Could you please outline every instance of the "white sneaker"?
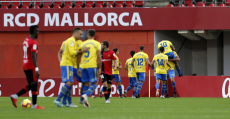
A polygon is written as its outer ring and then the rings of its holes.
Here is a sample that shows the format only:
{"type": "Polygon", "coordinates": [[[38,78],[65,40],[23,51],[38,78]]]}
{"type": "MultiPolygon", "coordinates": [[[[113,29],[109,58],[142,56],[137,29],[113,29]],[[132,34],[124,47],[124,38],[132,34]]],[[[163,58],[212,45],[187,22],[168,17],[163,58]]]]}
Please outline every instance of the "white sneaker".
{"type": "Polygon", "coordinates": [[[80,105],[81,104],[84,104],[84,101],[82,100],[83,101],[79,100],[80,105]]]}
{"type": "Polygon", "coordinates": [[[165,98],[162,94],[160,97],[160,98],[164,99],[165,98]]]}
{"type": "Polygon", "coordinates": [[[105,103],[110,103],[110,99],[109,99],[105,101],[107,102],[105,103]]]}
{"type": "Polygon", "coordinates": [[[127,91],[125,89],[124,94],[125,99],[127,95],[127,91]]]}
{"type": "Polygon", "coordinates": [[[70,104],[66,106],[69,107],[78,107],[78,106],[73,104],[73,103],[70,104]]]}
{"type": "Polygon", "coordinates": [[[159,97],[159,89],[157,89],[156,92],[156,97],[159,97]]]}
{"type": "Polygon", "coordinates": [[[14,95],[9,96],[15,99],[18,99],[18,96],[16,94],[12,94],[14,95]]]}
{"type": "Polygon", "coordinates": [[[82,95],[82,97],[83,101],[84,99],[84,104],[88,107],[90,107],[88,100],[88,98],[86,94],[82,95]]]}
{"type": "Polygon", "coordinates": [[[134,96],[130,97],[133,98],[137,98],[134,96]]]}

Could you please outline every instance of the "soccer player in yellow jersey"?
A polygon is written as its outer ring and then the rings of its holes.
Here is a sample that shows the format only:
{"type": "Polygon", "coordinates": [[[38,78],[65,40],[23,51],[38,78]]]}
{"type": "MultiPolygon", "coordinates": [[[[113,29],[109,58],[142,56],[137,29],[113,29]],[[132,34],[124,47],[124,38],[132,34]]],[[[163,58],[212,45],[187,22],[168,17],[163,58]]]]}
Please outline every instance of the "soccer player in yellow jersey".
{"type": "Polygon", "coordinates": [[[117,61],[117,70],[114,70],[114,62],[113,60],[113,64],[112,62],[113,66],[112,69],[113,67],[112,72],[112,79],[115,79],[115,83],[116,82],[118,86],[119,96],[121,98],[123,98],[122,93],[121,79],[119,73],[119,69],[123,69],[122,68],[121,62],[119,62],[119,57],[118,59],[119,52],[118,48],[114,48],[113,50],[116,55],[117,60],[114,60],[117,61]]]}
{"type": "Polygon", "coordinates": [[[133,59],[133,57],[135,53],[135,51],[132,51],[130,52],[131,58],[128,59],[125,64],[125,68],[128,72],[129,81],[129,85],[128,87],[124,92],[124,96],[126,99],[127,93],[127,92],[133,88],[134,88],[133,91],[132,99],[133,98],[135,98],[135,94],[137,86],[138,81],[136,77],[136,73],[134,68],[133,68],[131,63],[133,59]]]}
{"type": "MultiPolygon", "coordinates": [[[[162,41],[158,43],[158,48],[163,47],[165,48],[165,55],[167,55],[169,59],[175,59],[176,58],[173,51],[175,51],[175,49],[173,45],[170,41],[166,40],[162,40],[162,41]]],[[[176,66],[177,72],[178,70],[179,77],[183,76],[180,69],[179,65],[177,61],[174,61],[174,62],[176,66]]]]}
{"type": "Polygon", "coordinates": [[[54,102],[58,107],[62,107],[64,105],[60,105],[60,101],[63,96],[65,95],[69,96],[64,99],[63,99],[65,104],[68,97],[69,105],[69,106],[74,107],[78,107],[72,103],[71,92],[72,87],[74,79],[73,81],[73,78],[74,72],[73,68],[76,62],[76,57],[78,53],[80,53],[85,52],[89,50],[89,48],[86,48],[81,51],[78,51],[77,46],[78,45],[76,41],[80,39],[83,30],[80,28],[76,28],[72,30],[72,37],[69,38],[63,42],[61,47],[58,53],[58,56],[60,63],[62,78],[62,82],[66,84],[62,87],[62,88],[60,93],[58,97],[54,102]]]}
{"type": "MultiPolygon", "coordinates": [[[[165,92],[167,96],[168,95],[167,84],[167,70],[169,70],[170,72],[171,67],[169,63],[168,62],[168,56],[163,54],[165,53],[164,52],[165,48],[164,47],[160,47],[159,50],[160,53],[154,56],[154,57],[151,64],[152,64],[154,68],[154,64],[156,61],[156,79],[158,84],[159,84],[161,79],[162,83],[162,91],[161,98],[165,98],[164,95],[165,92]],[[167,64],[169,67],[169,69],[167,69],[167,64]]],[[[156,88],[159,92],[159,85],[156,85],[156,88]]]]}
{"type": "Polygon", "coordinates": [[[138,96],[141,89],[145,80],[146,65],[146,61],[149,66],[150,66],[149,58],[147,54],[145,53],[144,52],[144,47],[142,44],[140,47],[140,52],[136,53],[133,57],[132,63],[131,63],[134,68],[135,65],[135,69],[138,81],[139,81],[138,83],[137,90],[135,94],[135,97],[138,98],[140,97],[138,96]]]}
{"type": "MultiPolygon", "coordinates": [[[[88,100],[88,96],[92,94],[96,88],[98,84],[98,76],[100,75],[101,69],[101,45],[98,41],[94,40],[95,34],[96,36],[96,32],[94,29],[90,29],[88,32],[87,36],[88,40],[84,41],[80,47],[80,49],[84,49],[86,47],[90,47],[89,51],[85,52],[81,54],[81,65],[80,69],[79,71],[78,69],[78,74],[81,75],[82,82],[83,84],[82,89],[83,87],[83,92],[87,92],[80,97],[84,100],[84,104],[86,107],[90,107],[88,100]]],[[[77,68],[79,69],[80,59],[80,57],[78,57],[77,62],[77,68]]]]}

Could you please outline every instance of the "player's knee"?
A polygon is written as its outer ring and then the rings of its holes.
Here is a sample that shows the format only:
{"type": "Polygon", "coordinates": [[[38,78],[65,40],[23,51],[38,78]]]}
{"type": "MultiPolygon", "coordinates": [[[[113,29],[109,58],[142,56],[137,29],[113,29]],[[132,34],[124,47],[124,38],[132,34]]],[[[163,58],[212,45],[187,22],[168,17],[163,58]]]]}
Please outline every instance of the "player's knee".
{"type": "Polygon", "coordinates": [[[37,84],[37,81],[33,81],[29,84],[32,85],[37,84]]]}
{"type": "Polygon", "coordinates": [[[94,82],[93,84],[98,85],[98,82],[94,82]]]}
{"type": "Polygon", "coordinates": [[[117,82],[117,85],[120,86],[121,86],[121,82],[117,82]]]}
{"type": "Polygon", "coordinates": [[[107,81],[106,81],[104,82],[103,83],[103,87],[107,87],[107,81]]]}

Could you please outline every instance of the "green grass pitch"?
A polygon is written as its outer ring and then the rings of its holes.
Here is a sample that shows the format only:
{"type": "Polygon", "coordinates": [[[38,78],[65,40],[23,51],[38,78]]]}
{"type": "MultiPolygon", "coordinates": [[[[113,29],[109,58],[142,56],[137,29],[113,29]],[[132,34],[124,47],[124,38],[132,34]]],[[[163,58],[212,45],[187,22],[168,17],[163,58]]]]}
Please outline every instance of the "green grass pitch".
{"type": "Polygon", "coordinates": [[[164,119],[202,119],[206,118],[211,119],[230,119],[230,100],[221,98],[171,98],[167,99],[153,98],[149,98],[131,99],[130,97],[122,99],[121,98],[113,97],[111,99],[111,104],[105,104],[105,99],[98,97],[94,99],[90,98],[89,101],[91,108],[86,108],[82,105],[78,103],[80,97],[73,97],[73,102],[79,106],[76,108],[71,108],[67,107],[59,108],[52,102],[57,98],[53,97],[38,98],[38,105],[42,106],[47,108],[44,110],[22,109],[20,102],[28,97],[20,97],[18,100],[18,108],[14,108],[9,97],[0,97],[0,119],[36,119],[89,119],[153,119],[157,118],[164,119]]]}

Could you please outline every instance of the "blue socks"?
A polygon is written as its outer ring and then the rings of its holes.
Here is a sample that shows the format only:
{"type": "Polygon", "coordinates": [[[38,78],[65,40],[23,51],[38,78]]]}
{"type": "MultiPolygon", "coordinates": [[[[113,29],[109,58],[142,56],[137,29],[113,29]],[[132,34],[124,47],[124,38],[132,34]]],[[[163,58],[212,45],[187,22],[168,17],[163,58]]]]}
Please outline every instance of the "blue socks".
{"type": "Polygon", "coordinates": [[[143,83],[139,82],[137,87],[136,94],[137,95],[138,95],[143,85],[143,83]]]}
{"type": "Polygon", "coordinates": [[[66,84],[62,87],[62,88],[60,93],[57,99],[55,100],[57,101],[61,101],[61,99],[64,95],[68,95],[69,91],[71,87],[66,84]]]}
{"type": "Polygon", "coordinates": [[[95,95],[93,91],[92,96],[94,96],[95,95]]]}
{"type": "Polygon", "coordinates": [[[179,75],[181,75],[181,71],[180,68],[177,68],[177,71],[179,75]]]}
{"type": "Polygon", "coordinates": [[[72,102],[72,92],[71,94],[72,87],[71,87],[69,92],[68,99],[69,104],[73,103],[72,102]]]}
{"type": "Polygon", "coordinates": [[[156,86],[156,90],[159,89],[160,85],[160,83],[158,81],[155,86],[156,86]]]}
{"type": "Polygon", "coordinates": [[[133,90],[133,95],[134,97],[137,89],[137,86],[136,84],[133,90]]]}
{"type": "Polygon", "coordinates": [[[165,92],[167,96],[168,94],[168,85],[165,85],[165,92]]]}
{"type": "Polygon", "coordinates": [[[161,94],[163,96],[164,96],[164,92],[165,92],[166,85],[162,85],[161,94]]]}
{"type": "Polygon", "coordinates": [[[119,95],[122,96],[122,88],[123,87],[119,86],[118,85],[119,95]]]}
{"type": "Polygon", "coordinates": [[[90,85],[90,86],[85,94],[88,96],[92,94],[96,88],[98,86],[95,84],[94,84],[90,85]]]}
{"type": "Polygon", "coordinates": [[[62,104],[65,105],[67,104],[66,99],[67,101],[68,95],[64,95],[63,97],[62,104]]]}
{"type": "Polygon", "coordinates": [[[176,92],[176,83],[174,83],[176,82],[172,83],[172,85],[174,93],[176,92]]]}
{"type": "Polygon", "coordinates": [[[127,92],[133,88],[132,86],[128,86],[128,88],[126,90],[127,92]]]}

